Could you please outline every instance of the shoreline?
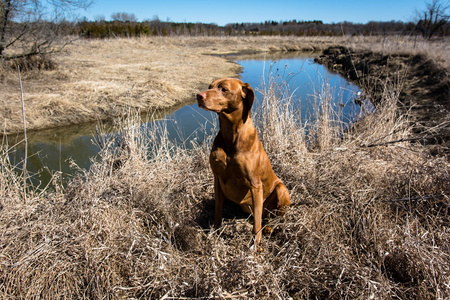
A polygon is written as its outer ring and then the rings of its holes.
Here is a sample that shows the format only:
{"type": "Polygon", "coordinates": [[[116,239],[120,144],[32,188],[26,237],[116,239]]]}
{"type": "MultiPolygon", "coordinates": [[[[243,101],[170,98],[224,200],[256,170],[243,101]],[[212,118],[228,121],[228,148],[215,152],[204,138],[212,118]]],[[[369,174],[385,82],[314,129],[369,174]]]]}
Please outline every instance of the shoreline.
{"type": "Polygon", "coordinates": [[[450,131],[450,86],[449,71],[440,66],[423,54],[396,53],[387,55],[369,50],[356,50],[341,46],[327,48],[315,61],[340,74],[359,86],[376,106],[382,100],[388,84],[398,95],[400,111],[409,117],[414,137],[428,145],[439,144],[445,146],[447,152],[449,151],[450,131]]]}
{"type": "MultiPolygon", "coordinates": [[[[143,112],[170,108],[189,101],[197,91],[205,87],[214,79],[221,77],[237,77],[242,67],[230,60],[230,56],[246,54],[261,54],[279,52],[303,52],[321,54],[317,61],[333,71],[341,73],[361,86],[364,81],[358,81],[350,76],[348,65],[339,62],[343,54],[336,55],[336,49],[344,49],[343,44],[349,44],[344,38],[314,39],[273,37],[259,38],[151,38],[102,40],[82,40],[69,46],[67,50],[52,57],[56,64],[54,70],[32,71],[22,74],[23,80],[27,130],[34,131],[109,120],[119,117],[131,109],[143,112]]],[[[3,134],[20,133],[23,129],[20,103],[20,99],[17,76],[11,70],[0,74],[0,84],[5,93],[0,98],[0,120],[3,124],[3,134]]],[[[363,60],[369,57],[383,55],[375,50],[368,55],[365,45],[356,40],[352,43],[358,47],[350,56],[363,69],[367,67],[363,60]]],[[[380,78],[380,74],[371,70],[367,76],[380,78]]],[[[413,52],[398,57],[415,57],[413,52]]],[[[406,80],[413,80],[414,74],[406,80]]],[[[369,95],[374,91],[367,91],[369,95]]]]}

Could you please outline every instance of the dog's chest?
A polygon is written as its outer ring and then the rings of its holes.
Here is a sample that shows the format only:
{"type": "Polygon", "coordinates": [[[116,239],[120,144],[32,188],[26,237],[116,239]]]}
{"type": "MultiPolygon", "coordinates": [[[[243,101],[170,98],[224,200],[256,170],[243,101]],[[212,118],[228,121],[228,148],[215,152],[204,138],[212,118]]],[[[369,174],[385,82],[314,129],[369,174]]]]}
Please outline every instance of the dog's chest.
{"type": "Polygon", "coordinates": [[[239,155],[229,155],[221,148],[217,148],[212,151],[210,157],[210,161],[211,167],[213,172],[220,177],[239,179],[243,179],[241,178],[244,177],[243,166],[240,162],[239,155]]]}
{"type": "Polygon", "coordinates": [[[245,167],[239,163],[239,157],[227,155],[223,149],[219,148],[211,151],[210,161],[211,167],[213,172],[220,182],[220,186],[226,197],[230,200],[242,205],[250,195],[249,188],[250,184],[246,174],[245,167]]]}

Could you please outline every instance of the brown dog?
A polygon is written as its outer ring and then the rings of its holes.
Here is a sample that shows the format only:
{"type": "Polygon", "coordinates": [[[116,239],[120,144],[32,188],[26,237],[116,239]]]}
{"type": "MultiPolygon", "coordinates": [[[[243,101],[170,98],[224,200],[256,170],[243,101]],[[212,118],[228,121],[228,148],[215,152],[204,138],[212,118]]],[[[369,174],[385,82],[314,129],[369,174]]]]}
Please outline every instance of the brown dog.
{"type": "Polygon", "coordinates": [[[214,81],[206,91],[197,94],[198,106],[204,109],[218,113],[220,129],[214,141],[210,156],[210,163],[214,176],[215,200],[215,210],[214,227],[219,228],[222,221],[222,213],[224,197],[239,204],[246,213],[254,214],[254,224],[253,231],[256,235],[255,244],[259,243],[261,239],[262,217],[266,215],[269,210],[281,215],[290,204],[290,198],[288,190],[281,180],[275,175],[268,157],[259,139],[251,118],[251,109],[254,99],[254,93],[249,84],[237,79],[223,78],[214,81]]]}

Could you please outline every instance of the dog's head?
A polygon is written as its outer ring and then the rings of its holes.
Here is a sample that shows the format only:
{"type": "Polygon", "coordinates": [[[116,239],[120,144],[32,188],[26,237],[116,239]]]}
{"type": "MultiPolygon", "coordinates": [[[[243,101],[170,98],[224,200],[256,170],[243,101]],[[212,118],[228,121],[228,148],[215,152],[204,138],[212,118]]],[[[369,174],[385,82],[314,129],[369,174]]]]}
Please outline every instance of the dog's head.
{"type": "Polygon", "coordinates": [[[208,90],[202,92],[197,95],[197,101],[199,106],[203,109],[219,113],[230,114],[236,111],[242,110],[242,119],[245,124],[254,101],[254,94],[253,90],[248,83],[243,83],[241,80],[232,78],[221,78],[223,79],[218,79],[212,82],[208,90]]]}

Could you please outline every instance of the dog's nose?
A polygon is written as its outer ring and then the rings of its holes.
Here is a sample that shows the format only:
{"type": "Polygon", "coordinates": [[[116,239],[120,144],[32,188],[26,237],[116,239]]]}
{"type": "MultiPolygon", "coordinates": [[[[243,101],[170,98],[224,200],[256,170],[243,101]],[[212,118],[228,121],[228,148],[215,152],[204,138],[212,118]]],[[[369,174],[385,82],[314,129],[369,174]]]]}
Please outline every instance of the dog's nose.
{"type": "Polygon", "coordinates": [[[204,93],[201,93],[197,94],[197,101],[201,101],[205,99],[206,98],[206,94],[204,93]]]}

